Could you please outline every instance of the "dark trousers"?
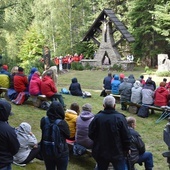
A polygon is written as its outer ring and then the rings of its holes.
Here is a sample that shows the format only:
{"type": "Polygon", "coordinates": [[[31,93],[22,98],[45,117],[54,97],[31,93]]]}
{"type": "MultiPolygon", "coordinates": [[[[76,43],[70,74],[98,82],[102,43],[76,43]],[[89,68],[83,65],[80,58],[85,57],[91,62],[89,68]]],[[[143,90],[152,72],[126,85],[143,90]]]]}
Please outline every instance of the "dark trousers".
{"type": "Polygon", "coordinates": [[[41,154],[40,146],[39,144],[37,148],[33,148],[30,153],[26,159],[27,160],[25,160],[21,163],[19,164],[26,164],[33,160],[35,158],[40,159],[38,160],[43,160],[43,158],[41,154]]]}
{"type": "Polygon", "coordinates": [[[69,159],[68,155],[65,156],[60,158],[57,158],[51,159],[47,157],[48,158],[44,158],[45,166],[46,166],[46,170],[55,170],[57,166],[57,170],[67,170],[68,163],[68,159],[69,159]]]}
{"type": "Polygon", "coordinates": [[[55,93],[54,95],[50,97],[51,101],[56,101],[58,99],[60,103],[61,103],[64,108],[65,106],[64,101],[62,95],[58,93],[55,93]]]}
{"type": "Polygon", "coordinates": [[[109,163],[111,162],[114,168],[114,170],[126,170],[127,167],[125,159],[118,160],[114,161],[110,161],[106,160],[102,159],[101,160],[97,160],[97,170],[107,170],[109,166],[109,163]]]}

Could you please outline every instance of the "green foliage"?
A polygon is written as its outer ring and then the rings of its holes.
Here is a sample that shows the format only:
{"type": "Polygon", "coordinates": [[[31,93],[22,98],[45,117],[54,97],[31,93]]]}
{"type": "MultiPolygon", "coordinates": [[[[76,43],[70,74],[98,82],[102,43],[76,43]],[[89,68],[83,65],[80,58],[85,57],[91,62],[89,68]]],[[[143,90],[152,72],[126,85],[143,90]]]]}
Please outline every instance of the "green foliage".
{"type": "Polygon", "coordinates": [[[146,73],[150,68],[147,66],[146,65],[144,69],[145,71],[146,73]]]}
{"type": "Polygon", "coordinates": [[[109,69],[120,72],[122,71],[122,66],[119,64],[115,64],[109,69]]]}
{"type": "Polygon", "coordinates": [[[157,70],[156,74],[157,76],[164,77],[170,77],[170,72],[168,71],[159,72],[161,71],[158,72],[157,70]]]}
{"type": "Polygon", "coordinates": [[[39,62],[42,56],[42,51],[44,44],[44,40],[43,35],[39,34],[34,26],[32,26],[26,33],[24,37],[23,36],[23,41],[20,47],[20,51],[18,55],[19,58],[21,62],[21,66],[25,68],[27,70],[28,68],[28,70],[33,66],[39,65],[39,62]]]}
{"type": "Polygon", "coordinates": [[[84,70],[84,68],[82,64],[78,62],[72,62],[71,65],[71,69],[76,70],[80,70],[78,71],[84,70]]]}
{"type": "Polygon", "coordinates": [[[86,61],[84,68],[86,70],[90,70],[94,67],[92,66],[87,62],[86,61]]]}

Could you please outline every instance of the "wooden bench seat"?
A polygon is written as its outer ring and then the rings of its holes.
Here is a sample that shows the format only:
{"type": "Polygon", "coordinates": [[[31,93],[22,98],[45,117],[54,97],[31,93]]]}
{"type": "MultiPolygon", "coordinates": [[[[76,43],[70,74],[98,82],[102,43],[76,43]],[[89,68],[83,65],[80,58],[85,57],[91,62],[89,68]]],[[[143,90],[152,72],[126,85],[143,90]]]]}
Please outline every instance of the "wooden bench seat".
{"type": "Polygon", "coordinates": [[[36,107],[40,107],[43,100],[44,101],[50,101],[50,99],[45,96],[47,95],[40,95],[36,96],[30,95],[31,98],[34,106],[36,107]]]}
{"type": "Polygon", "coordinates": [[[9,88],[0,87],[0,93],[1,97],[7,99],[5,100],[9,100],[7,93],[8,89],[9,88]]]}

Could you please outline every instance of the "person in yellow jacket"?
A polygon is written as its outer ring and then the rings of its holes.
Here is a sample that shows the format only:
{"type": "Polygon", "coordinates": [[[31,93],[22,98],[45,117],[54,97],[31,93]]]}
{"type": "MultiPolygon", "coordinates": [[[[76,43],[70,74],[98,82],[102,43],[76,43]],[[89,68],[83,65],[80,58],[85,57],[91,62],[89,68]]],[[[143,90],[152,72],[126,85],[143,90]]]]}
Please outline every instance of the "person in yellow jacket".
{"type": "Polygon", "coordinates": [[[70,138],[68,139],[72,140],[75,140],[76,126],[76,121],[78,116],[80,112],[80,108],[78,104],[77,103],[73,103],[70,105],[70,109],[67,109],[65,113],[65,121],[68,123],[70,131],[70,138]]]}

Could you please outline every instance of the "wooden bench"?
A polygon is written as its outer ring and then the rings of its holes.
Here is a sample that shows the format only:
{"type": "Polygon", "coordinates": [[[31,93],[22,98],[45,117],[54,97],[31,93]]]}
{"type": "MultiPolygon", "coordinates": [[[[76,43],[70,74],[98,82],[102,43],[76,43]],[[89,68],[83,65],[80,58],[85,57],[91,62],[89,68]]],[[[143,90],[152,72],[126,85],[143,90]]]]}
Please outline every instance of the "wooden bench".
{"type": "MultiPolygon", "coordinates": [[[[128,106],[132,106],[136,108],[137,111],[142,105],[143,104],[139,104],[131,102],[125,102],[124,104],[128,106]]],[[[161,111],[162,113],[165,109],[164,108],[155,106],[148,106],[149,110],[161,111]]],[[[128,109],[129,111],[129,108],[128,109]]]]}
{"type": "Polygon", "coordinates": [[[44,101],[50,101],[50,98],[47,98],[46,95],[40,95],[36,96],[30,95],[31,98],[34,106],[36,107],[40,107],[43,100],[44,101]]]}
{"type": "Polygon", "coordinates": [[[7,93],[8,89],[9,88],[0,87],[0,92],[1,98],[6,98],[4,99],[9,100],[7,93]]]}

